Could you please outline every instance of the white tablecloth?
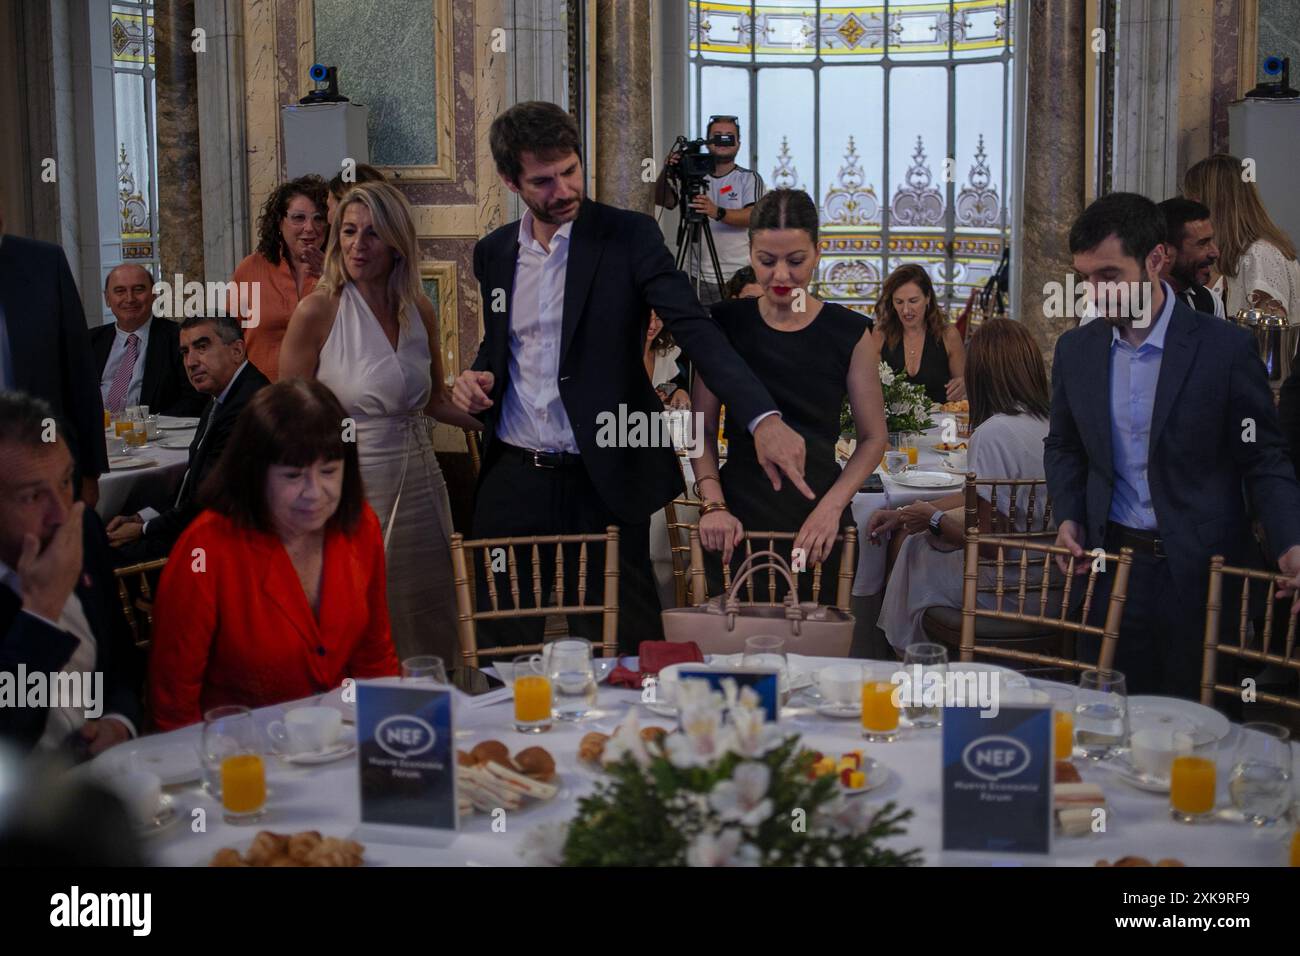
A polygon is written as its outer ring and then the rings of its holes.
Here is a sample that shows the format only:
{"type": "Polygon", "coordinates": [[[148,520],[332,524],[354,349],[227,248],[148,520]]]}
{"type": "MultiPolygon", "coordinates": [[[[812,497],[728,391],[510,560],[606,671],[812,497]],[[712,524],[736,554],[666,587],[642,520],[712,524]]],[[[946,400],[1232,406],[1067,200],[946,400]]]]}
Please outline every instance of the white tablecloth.
{"type": "MultiPolygon", "coordinates": [[[[1167,796],[1139,791],[1115,779],[1107,769],[1076,761],[1086,781],[1102,784],[1110,812],[1107,832],[1079,838],[1057,838],[1051,858],[942,853],[941,848],[941,730],[906,731],[892,744],[865,744],[857,720],[831,721],[805,708],[788,709],[783,722],[791,731],[802,734],[806,745],[830,754],[859,748],[894,771],[894,780],[862,798],[878,804],[890,799],[915,811],[904,835],[888,841],[899,849],[921,847],[926,865],[1008,864],[1091,866],[1097,860],[1139,855],[1155,860],[1172,856],[1192,866],[1285,865],[1291,826],[1260,828],[1221,822],[1188,827],[1169,818],[1167,796]]],[[[468,749],[481,740],[498,739],[514,752],[533,745],[545,746],[557,761],[561,791],[555,799],[507,815],[505,832],[492,832],[491,819],[480,813],[470,818],[448,848],[367,844],[366,859],[370,865],[522,865],[517,851],[524,834],[538,823],[571,819],[576,811],[576,799],[594,789],[599,776],[577,765],[578,740],[593,728],[609,733],[630,706],[639,706],[639,691],[601,687],[598,715],[575,724],[556,724],[548,734],[524,735],[511,729],[512,705],[509,700],[478,708],[457,707],[458,748],[468,749]]],[[[181,822],[149,839],[151,857],[161,865],[204,865],[220,847],[244,849],[259,828],[284,833],[313,829],[332,836],[349,836],[358,824],[359,788],[355,755],[321,767],[294,767],[268,757],[269,812],[254,827],[225,824],[219,805],[194,784],[169,789],[185,814],[181,822]],[[206,810],[206,832],[192,832],[193,808],[206,810]]],[[[201,730],[195,726],[122,746],[197,744],[201,730]]],[[[1228,806],[1226,780],[1232,759],[1219,762],[1219,806],[1228,806]]],[[[670,726],[642,708],[642,725],[670,726]]],[[[277,719],[279,707],[258,711],[259,720],[277,719]]]]}
{"type": "MultiPolygon", "coordinates": [[[[105,522],[122,513],[129,506],[133,513],[146,505],[151,505],[160,510],[171,503],[186,467],[188,456],[188,448],[172,449],[159,447],[155,441],[131,452],[131,457],[151,459],[158,464],[147,468],[124,470],[112,470],[100,476],[99,483],[100,498],[95,510],[105,522]]],[[[183,437],[188,441],[193,432],[162,432],[163,437],[183,437]]]]}

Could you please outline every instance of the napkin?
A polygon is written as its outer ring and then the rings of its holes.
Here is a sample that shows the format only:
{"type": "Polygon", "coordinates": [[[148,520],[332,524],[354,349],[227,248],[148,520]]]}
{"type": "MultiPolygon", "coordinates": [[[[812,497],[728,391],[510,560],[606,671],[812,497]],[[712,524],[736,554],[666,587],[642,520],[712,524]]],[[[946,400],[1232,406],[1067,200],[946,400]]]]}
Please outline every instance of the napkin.
{"type": "Polygon", "coordinates": [[[611,674],[609,680],[610,685],[629,687],[638,689],[642,686],[644,677],[658,674],[661,669],[670,665],[680,663],[704,663],[704,656],[696,642],[643,641],[639,648],[639,671],[633,671],[620,664],[611,674]]]}

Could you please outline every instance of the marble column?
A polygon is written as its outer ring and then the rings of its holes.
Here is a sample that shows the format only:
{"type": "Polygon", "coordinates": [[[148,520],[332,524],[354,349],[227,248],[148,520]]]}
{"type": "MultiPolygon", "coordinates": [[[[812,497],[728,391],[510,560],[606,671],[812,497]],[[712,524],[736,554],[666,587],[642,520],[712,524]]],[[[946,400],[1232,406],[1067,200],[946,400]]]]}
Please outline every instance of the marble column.
{"type": "Polygon", "coordinates": [[[205,276],[200,165],[198,87],[195,54],[191,47],[195,25],[195,0],[176,0],[157,6],[155,17],[155,45],[157,116],[158,201],[161,271],[163,276],[183,275],[186,282],[193,280],[203,281],[205,276]]]}
{"type": "Polygon", "coordinates": [[[652,184],[642,181],[643,160],[653,158],[652,75],[652,17],[648,0],[597,0],[596,4],[595,177],[595,197],[604,203],[648,213],[653,211],[652,184]]]}
{"type": "Polygon", "coordinates": [[[1072,318],[1051,318],[1044,314],[1044,285],[1049,282],[1063,283],[1071,267],[1067,238],[1071,224],[1081,211],[1084,192],[1084,87],[1085,18],[1082,4],[1034,0],[1020,8],[1028,15],[1027,42],[1017,54],[1027,58],[1027,85],[1025,101],[1026,141],[1021,209],[1018,317],[1038,340],[1049,363],[1058,337],[1076,323],[1072,318]]]}

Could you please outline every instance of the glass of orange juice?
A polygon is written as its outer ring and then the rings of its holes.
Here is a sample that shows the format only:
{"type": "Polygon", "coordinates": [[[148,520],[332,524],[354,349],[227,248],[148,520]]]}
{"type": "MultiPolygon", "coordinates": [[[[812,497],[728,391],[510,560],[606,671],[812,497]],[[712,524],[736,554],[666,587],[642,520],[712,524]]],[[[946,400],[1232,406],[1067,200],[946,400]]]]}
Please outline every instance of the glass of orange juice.
{"type": "Polygon", "coordinates": [[[266,784],[260,732],[248,708],[236,704],[211,709],[205,715],[201,752],[205,775],[205,787],[221,800],[226,821],[236,825],[254,822],[264,814],[266,799],[266,784]]]}
{"type": "Polygon", "coordinates": [[[114,430],[116,437],[124,437],[134,430],[135,423],[125,419],[118,419],[113,424],[114,430]]]}
{"type": "Polygon", "coordinates": [[[1044,683],[1039,688],[1049,698],[1053,711],[1053,724],[1054,760],[1072,760],[1074,744],[1074,718],[1077,696],[1073,687],[1051,683],[1044,683]]]}
{"type": "Polygon", "coordinates": [[[863,674],[861,714],[864,738],[871,742],[883,743],[895,741],[898,733],[900,712],[900,686],[888,679],[889,675],[883,668],[866,668],[863,674]]]}
{"type": "Polygon", "coordinates": [[[111,427],[112,419],[112,413],[110,409],[104,407],[103,412],[104,428],[106,431],[111,427]]]}
{"type": "Polygon", "coordinates": [[[514,725],[517,731],[527,733],[538,733],[550,730],[552,722],[552,686],[540,654],[518,656],[515,660],[513,687],[515,711],[514,725]]]}
{"type": "Polygon", "coordinates": [[[1170,778],[1170,816],[1178,822],[1193,823],[1208,817],[1213,813],[1215,805],[1216,777],[1216,761],[1211,757],[1188,755],[1179,755],[1174,758],[1170,778]]]}
{"type": "Polygon", "coordinates": [[[915,434],[903,434],[901,441],[902,449],[907,453],[909,465],[913,466],[917,465],[919,450],[915,434]]]}

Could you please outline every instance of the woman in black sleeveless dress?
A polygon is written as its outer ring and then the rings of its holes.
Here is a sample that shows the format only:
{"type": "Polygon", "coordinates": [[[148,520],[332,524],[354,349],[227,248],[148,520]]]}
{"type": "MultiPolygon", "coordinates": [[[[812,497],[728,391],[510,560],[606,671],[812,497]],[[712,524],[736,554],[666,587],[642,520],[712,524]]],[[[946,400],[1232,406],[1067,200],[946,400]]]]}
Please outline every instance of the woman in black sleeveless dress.
{"type": "MultiPolygon", "coordinates": [[[[823,561],[821,603],[832,603],[839,553],[833,538],[853,519],[847,505],[880,460],[886,440],[885,416],[878,372],[879,354],[870,336],[870,320],[842,306],[817,300],[807,290],[817,268],[817,210],[810,197],[802,190],[778,189],[767,193],[754,208],[750,228],[751,260],[763,297],[719,302],[711,310],[739,354],[767,388],[786,424],[799,432],[806,442],[805,481],[817,497],[810,499],[786,480],[777,491],[757,459],[749,423],[727,418],[728,459],[719,476],[716,443],[720,401],[697,375],[691,406],[704,415],[703,453],[693,465],[702,499],[700,533],[704,547],[731,562],[745,531],[798,531],[793,547],[802,550],[808,570],[823,561]],[[836,463],[835,446],[840,434],[840,411],[847,392],[854,415],[858,445],[843,470],[836,463]]],[[[800,575],[802,598],[809,599],[812,574],[800,575]]]]}
{"type": "Polygon", "coordinates": [[[908,381],[922,385],[931,401],[941,403],[965,399],[964,375],[964,349],[961,337],[954,326],[945,324],[937,306],[932,283],[925,269],[917,264],[906,264],[896,269],[885,280],[876,310],[877,320],[873,336],[882,358],[895,372],[905,375],[908,381]]]}

